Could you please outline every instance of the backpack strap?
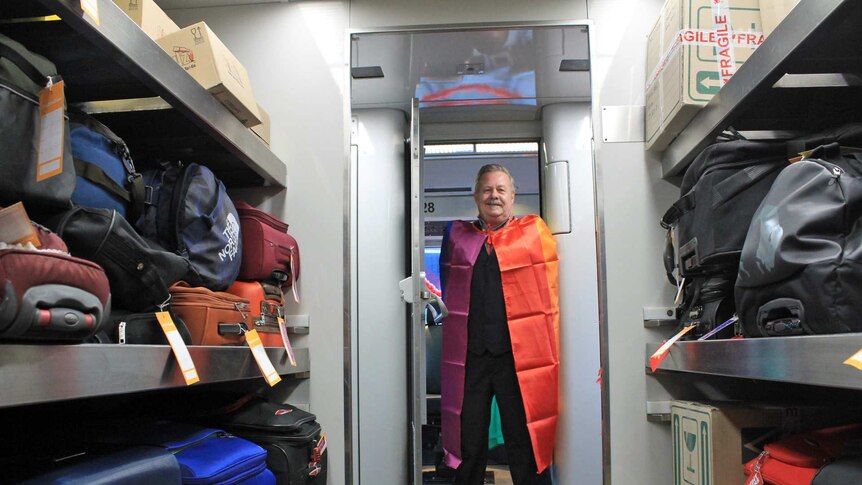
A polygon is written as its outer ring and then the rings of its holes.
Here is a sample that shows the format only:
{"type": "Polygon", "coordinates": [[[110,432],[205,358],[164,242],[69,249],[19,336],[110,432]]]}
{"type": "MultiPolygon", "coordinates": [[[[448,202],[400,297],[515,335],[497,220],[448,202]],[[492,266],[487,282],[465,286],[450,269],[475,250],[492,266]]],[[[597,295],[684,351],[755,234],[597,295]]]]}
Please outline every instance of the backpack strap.
{"type": "Polygon", "coordinates": [[[113,195],[130,204],[131,198],[130,192],[118,184],[111,178],[97,165],[74,156],[74,161],[76,174],[99,186],[113,195]]]}

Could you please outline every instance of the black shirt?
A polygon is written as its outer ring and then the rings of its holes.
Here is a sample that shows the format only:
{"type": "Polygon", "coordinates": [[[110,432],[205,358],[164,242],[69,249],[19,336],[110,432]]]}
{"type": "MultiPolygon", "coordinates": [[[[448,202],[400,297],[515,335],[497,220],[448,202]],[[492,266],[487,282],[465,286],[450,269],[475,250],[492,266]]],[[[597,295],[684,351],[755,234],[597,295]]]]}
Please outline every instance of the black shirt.
{"type": "Polygon", "coordinates": [[[468,320],[468,350],[473,353],[479,355],[487,351],[494,355],[499,355],[511,351],[511,343],[507,321],[500,269],[496,253],[492,246],[490,255],[484,246],[478,256],[473,269],[468,320]]]}

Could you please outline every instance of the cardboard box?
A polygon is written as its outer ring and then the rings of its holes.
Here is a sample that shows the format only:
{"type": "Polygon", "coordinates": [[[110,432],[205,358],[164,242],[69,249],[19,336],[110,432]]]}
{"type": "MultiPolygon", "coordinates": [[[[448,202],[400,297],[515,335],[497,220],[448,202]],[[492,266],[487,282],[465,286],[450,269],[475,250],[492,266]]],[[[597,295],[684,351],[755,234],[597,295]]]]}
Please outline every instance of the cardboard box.
{"type": "Polygon", "coordinates": [[[760,0],[761,17],[762,21],[762,27],[764,35],[768,36],[801,0],[760,0]]]}
{"type": "Polygon", "coordinates": [[[255,126],[261,123],[260,117],[246,69],[217,37],[203,21],[181,29],[177,32],[161,38],[156,41],[169,55],[243,123],[247,127],[255,126]]]}
{"type": "Polygon", "coordinates": [[[703,403],[683,401],[673,401],[671,405],[671,417],[674,463],[674,485],[738,485],[745,482],[743,464],[756,456],[759,451],[747,445],[751,442],[769,435],[771,431],[780,430],[785,418],[786,409],[779,407],[751,407],[740,404],[703,403]]]}
{"type": "Polygon", "coordinates": [[[258,111],[260,115],[261,123],[258,125],[250,128],[265,144],[268,148],[270,145],[270,136],[271,132],[270,123],[270,118],[268,113],[258,104],[258,111]]]}
{"type": "Polygon", "coordinates": [[[645,122],[646,149],[663,151],[697,113],[745,61],[763,40],[758,0],[725,0],[726,9],[714,9],[712,0],[666,0],[659,17],[647,40],[647,72],[645,122]]]}
{"type": "Polygon", "coordinates": [[[180,30],[177,24],[173,22],[163,10],[152,0],[114,0],[114,2],[122,10],[149,36],[154,40],[180,30]]]}

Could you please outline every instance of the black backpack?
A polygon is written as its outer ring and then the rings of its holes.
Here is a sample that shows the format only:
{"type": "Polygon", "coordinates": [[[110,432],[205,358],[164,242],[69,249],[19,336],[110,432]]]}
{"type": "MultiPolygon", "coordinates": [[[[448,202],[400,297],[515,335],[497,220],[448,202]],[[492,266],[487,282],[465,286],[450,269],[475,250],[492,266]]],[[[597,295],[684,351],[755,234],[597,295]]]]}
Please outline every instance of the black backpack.
{"type": "Polygon", "coordinates": [[[735,291],[743,332],[748,337],[783,335],[844,333],[862,331],[862,150],[843,155],[837,143],[817,148],[809,158],[785,168],[778,177],[756,212],[750,226],[742,252],[735,291]]]}

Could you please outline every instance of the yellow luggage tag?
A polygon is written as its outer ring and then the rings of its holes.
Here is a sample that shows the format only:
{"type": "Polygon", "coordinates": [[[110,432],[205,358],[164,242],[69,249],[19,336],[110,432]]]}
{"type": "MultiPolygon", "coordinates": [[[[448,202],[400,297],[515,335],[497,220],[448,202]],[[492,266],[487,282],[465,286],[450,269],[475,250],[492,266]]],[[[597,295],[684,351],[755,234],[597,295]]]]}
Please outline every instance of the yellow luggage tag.
{"type": "Polygon", "coordinates": [[[65,125],[65,112],[64,81],[55,82],[49,77],[47,85],[39,94],[39,110],[40,116],[36,181],[40,182],[62,173],[63,168],[65,125]]]}
{"type": "Polygon", "coordinates": [[[281,381],[281,378],[268,357],[260,337],[255,329],[245,332],[246,342],[250,348],[257,364],[263,376],[271,387],[281,381]]]}
{"type": "Polygon", "coordinates": [[[859,370],[862,370],[862,348],[851,357],[850,357],[843,362],[843,364],[855,367],[859,370]]]}
{"type": "Polygon", "coordinates": [[[162,306],[160,311],[155,314],[158,321],[171,347],[176,360],[180,368],[187,385],[194,384],[200,380],[193,361],[189,353],[185,343],[179,333],[169,313],[162,306]]]}
{"type": "Polygon", "coordinates": [[[37,248],[41,247],[41,242],[25,209],[21,201],[7,207],[0,209],[0,242],[25,245],[29,243],[37,248]]]}
{"type": "Polygon", "coordinates": [[[292,282],[291,286],[294,299],[295,303],[300,303],[300,291],[299,286],[298,279],[296,275],[297,270],[297,266],[294,255],[294,251],[291,251],[289,265],[290,263],[291,277],[292,282]]]}
{"type": "Polygon", "coordinates": [[[91,17],[96,25],[100,26],[99,5],[98,0],[80,0],[80,5],[83,11],[91,17]]]}
{"type": "Polygon", "coordinates": [[[659,347],[657,351],[650,357],[650,368],[654,373],[661,363],[668,355],[670,347],[683,336],[697,326],[693,324],[684,328],[678,333],[659,347]]]}

